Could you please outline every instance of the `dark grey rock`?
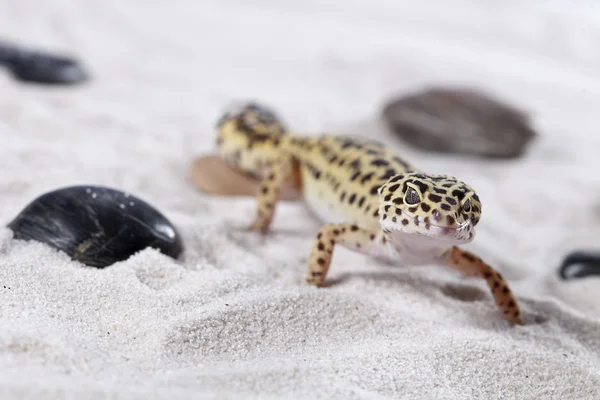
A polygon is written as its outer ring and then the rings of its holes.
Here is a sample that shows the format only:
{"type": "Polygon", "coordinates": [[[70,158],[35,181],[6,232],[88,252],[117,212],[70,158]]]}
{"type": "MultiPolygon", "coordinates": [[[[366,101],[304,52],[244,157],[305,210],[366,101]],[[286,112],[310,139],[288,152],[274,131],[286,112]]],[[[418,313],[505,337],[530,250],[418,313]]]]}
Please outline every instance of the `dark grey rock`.
{"type": "Polygon", "coordinates": [[[8,226],[14,233],[14,239],[33,240],[45,243],[68,254],[71,258],[92,267],[103,268],[116,262],[125,260],[135,253],[150,246],[175,259],[184,251],[181,240],[176,228],[157,210],[139,198],[111,188],[95,186],[74,186],[60,189],[44,194],[30,203],[8,226]]]}
{"type": "Polygon", "coordinates": [[[63,85],[70,84],[79,84],[89,79],[89,75],[79,61],[70,56],[54,54],[44,51],[29,50],[12,43],[0,41],[0,66],[5,66],[12,74],[16,79],[27,82],[31,82],[41,84],[59,84],[63,85]]]}
{"type": "Polygon", "coordinates": [[[438,152],[468,154],[494,158],[514,158],[522,155],[527,145],[537,134],[530,124],[528,116],[523,112],[499,101],[480,91],[464,88],[434,88],[429,89],[389,101],[383,108],[382,116],[389,128],[403,140],[412,145],[423,150],[438,152]]]}
{"type": "Polygon", "coordinates": [[[600,275],[600,251],[596,252],[588,251],[573,251],[566,256],[561,265],[559,272],[560,277],[565,280],[570,280],[593,275],[600,275]]]}

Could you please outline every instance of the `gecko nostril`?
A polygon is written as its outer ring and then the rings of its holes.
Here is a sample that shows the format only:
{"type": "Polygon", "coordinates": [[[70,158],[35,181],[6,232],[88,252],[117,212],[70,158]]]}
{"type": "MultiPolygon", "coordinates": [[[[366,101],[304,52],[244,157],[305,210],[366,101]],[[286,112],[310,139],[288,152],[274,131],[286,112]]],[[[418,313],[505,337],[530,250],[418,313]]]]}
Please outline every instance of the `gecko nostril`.
{"type": "Polygon", "coordinates": [[[447,224],[450,225],[450,226],[455,224],[456,223],[456,219],[452,215],[448,215],[447,218],[447,224]]]}

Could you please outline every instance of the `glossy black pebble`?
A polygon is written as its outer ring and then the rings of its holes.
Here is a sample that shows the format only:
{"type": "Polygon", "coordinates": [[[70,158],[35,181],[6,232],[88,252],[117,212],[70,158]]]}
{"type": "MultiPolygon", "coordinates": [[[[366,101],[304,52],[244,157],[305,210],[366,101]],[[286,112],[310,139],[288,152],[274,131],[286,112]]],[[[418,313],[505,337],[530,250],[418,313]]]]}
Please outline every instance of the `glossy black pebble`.
{"type": "Polygon", "coordinates": [[[570,253],[565,257],[559,270],[559,273],[562,279],[567,280],[581,278],[592,275],[600,275],[600,252],[595,253],[583,251],[576,251],[571,253],[570,253]]]}
{"type": "Polygon", "coordinates": [[[14,233],[14,239],[33,240],[45,243],[68,254],[71,258],[93,267],[102,268],[126,259],[135,253],[147,247],[152,247],[175,259],[180,255],[183,249],[180,237],[175,228],[163,215],[151,206],[138,198],[118,190],[95,186],[74,186],[56,190],[42,195],[29,204],[8,226],[14,233]]]}

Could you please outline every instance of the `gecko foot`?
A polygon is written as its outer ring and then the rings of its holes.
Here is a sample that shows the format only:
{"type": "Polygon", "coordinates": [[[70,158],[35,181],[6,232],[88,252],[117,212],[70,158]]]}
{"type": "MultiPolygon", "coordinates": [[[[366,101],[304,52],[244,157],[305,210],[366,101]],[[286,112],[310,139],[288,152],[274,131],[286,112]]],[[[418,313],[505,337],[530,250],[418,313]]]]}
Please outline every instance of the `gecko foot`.
{"type": "Polygon", "coordinates": [[[247,231],[252,232],[258,232],[264,234],[268,233],[269,227],[269,223],[265,223],[265,221],[260,220],[256,220],[244,229],[247,231]]]}

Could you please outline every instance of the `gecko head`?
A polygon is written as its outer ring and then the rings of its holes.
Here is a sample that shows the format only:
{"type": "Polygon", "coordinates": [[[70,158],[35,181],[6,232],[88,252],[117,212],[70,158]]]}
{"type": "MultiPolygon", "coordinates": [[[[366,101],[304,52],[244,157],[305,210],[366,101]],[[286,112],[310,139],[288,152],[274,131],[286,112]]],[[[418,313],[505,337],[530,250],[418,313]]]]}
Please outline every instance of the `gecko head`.
{"type": "Polygon", "coordinates": [[[400,235],[406,237],[407,234],[421,237],[420,241],[427,239],[434,245],[439,242],[446,244],[464,244],[473,240],[475,233],[475,227],[479,221],[482,207],[478,196],[469,185],[450,176],[438,175],[428,175],[420,173],[406,173],[397,175],[391,178],[379,188],[380,206],[379,211],[381,227],[387,235],[400,235]]]}
{"type": "Polygon", "coordinates": [[[218,154],[231,165],[253,176],[261,176],[267,171],[271,162],[277,155],[277,151],[282,139],[286,132],[286,127],[273,110],[266,106],[253,101],[233,103],[226,107],[216,126],[217,132],[216,146],[218,154]]]}
{"type": "Polygon", "coordinates": [[[233,102],[226,107],[221,117],[217,123],[217,129],[222,132],[225,127],[232,125],[239,134],[251,137],[267,138],[279,136],[286,132],[287,129],[281,120],[273,110],[265,105],[254,101],[246,101],[244,102],[233,102]]]}

